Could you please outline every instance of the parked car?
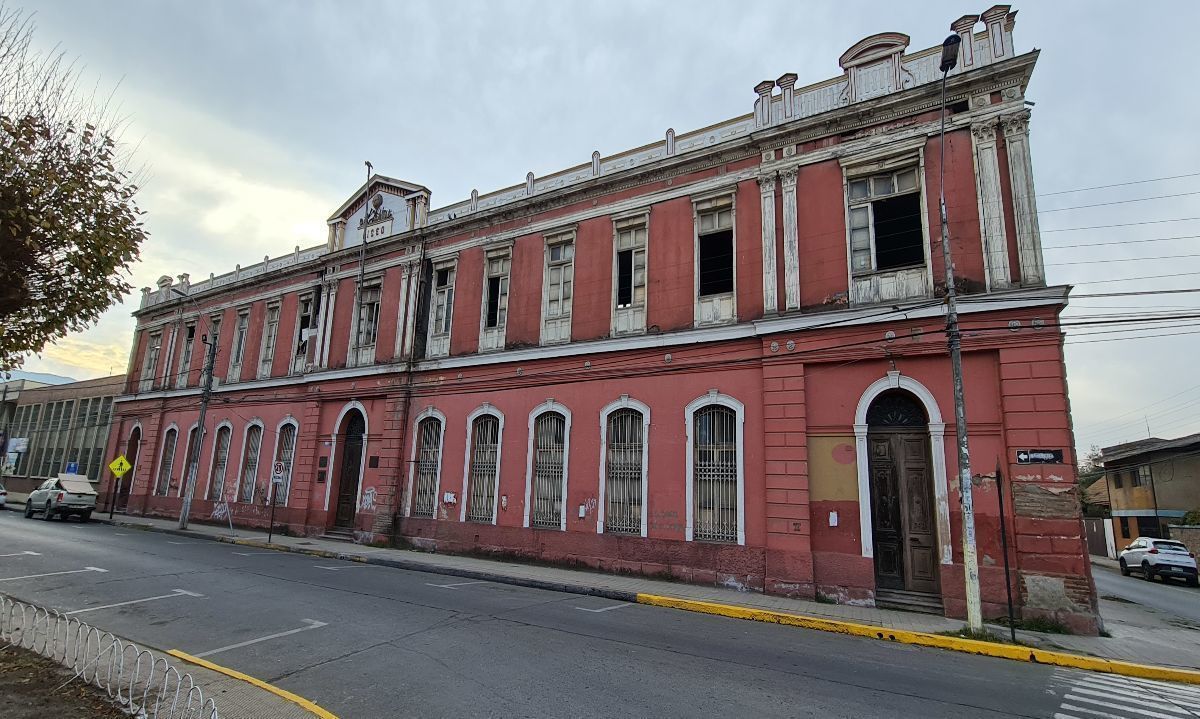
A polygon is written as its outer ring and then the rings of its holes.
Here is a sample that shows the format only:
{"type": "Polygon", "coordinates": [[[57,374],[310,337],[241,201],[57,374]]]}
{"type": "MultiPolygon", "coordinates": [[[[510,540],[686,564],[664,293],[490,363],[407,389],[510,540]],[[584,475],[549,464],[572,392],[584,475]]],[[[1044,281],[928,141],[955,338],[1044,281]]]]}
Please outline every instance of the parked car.
{"type": "Polygon", "coordinates": [[[1143,579],[1151,582],[1155,576],[1183,578],[1189,586],[1200,586],[1195,555],[1182,543],[1178,541],[1145,537],[1138,537],[1120,552],[1119,562],[1122,575],[1129,576],[1132,570],[1140,572],[1143,579]]]}
{"type": "Polygon", "coordinates": [[[74,514],[84,522],[89,521],[96,504],[97,494],[84,475],[61,474],[57,477],[47,480],[30,494],[25,504],[24,517],[29,518],[40,511],[46,521],[58,516],[64,518],[74,514]]]}
{"type": "Polygon", "coordinates": [[[6,489],[3,484],[0,484],[0,510],[6,509],[7,495],[6,489]]]}

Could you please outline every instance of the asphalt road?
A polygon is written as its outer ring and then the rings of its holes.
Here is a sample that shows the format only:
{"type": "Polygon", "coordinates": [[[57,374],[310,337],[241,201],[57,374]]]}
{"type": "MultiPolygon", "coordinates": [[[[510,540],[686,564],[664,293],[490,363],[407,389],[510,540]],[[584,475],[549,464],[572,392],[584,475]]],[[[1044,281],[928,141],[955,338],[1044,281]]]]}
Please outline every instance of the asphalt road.
{"type": "Polygon", "coordinates": [[[1145,582],[1139,573],[1134,573],[1127,577],[1120,576],[1119,570],[1093,563],[1093,576],[1099,596],[1116,596],[1200,624],[1200,588],[1187,587],[1182,581],[1157,579],[1152,582],[1145,582]]]}
{"type": "Polygon", "coordinates": [[[0,592],[73,613],[96,625],[159,649],[177,648],[253,675],[308,697],[343,717],[685,717],[708,716],[799,717],[1146,717],[1147,705],[1163,717],[1192,716],[1182,706],[1200,704],[1200,691],[930,649],[445,576],[306,557],[102,525],[25,520],[16,512],[0,512],[0,592]]]}

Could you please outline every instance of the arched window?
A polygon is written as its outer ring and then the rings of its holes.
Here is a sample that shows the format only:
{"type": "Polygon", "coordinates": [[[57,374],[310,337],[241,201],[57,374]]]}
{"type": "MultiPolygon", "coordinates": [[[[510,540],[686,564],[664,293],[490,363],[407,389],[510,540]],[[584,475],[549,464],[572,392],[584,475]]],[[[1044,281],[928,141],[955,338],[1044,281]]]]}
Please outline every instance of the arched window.
{"type": "Polygon", "coordinates": [[[214,448],[214,456],[210,471],[208,499],[212,501],[224,501],[224,490],[231,435],[231,426],[223,425],[217,430],[214,448]]]}
{"type": "Polygon", "coordinates": [[[178,496],[182,497],[187,487],[188,480],[193,466],[193,462],[198,462],[199,447],[197,445],[196,440],[199,431],[198,426],[194,425],[189,429],[185,451],[183,457],[184,465],[181,472],[180,477],[178,496]]]}
{"type": "Polygon", "coordinates": [[[469,489],[466,518],[470,521],[491,523],[494,519],[495,496],[499,467],[499,418],[490,414],[482,414],[473,421],[471,429],[471,449],[469,471],[469,489]]]}
{"type": "Polygon", "coordinates": [[[605,514],[604,531],[614,533],[641,534],[643,477],[645,442],[643,413],[635,409],[624,408],[611,412],[607,418],[605,441],[605,514]]]}
{"type": "Polygon", "coordinates": [[[174,464],[174,460],[178,431],[173,427],[168,429],[164,437],[161,459],[159,465],[159,470],[155,485],[154,494],[164,496],[168,494],[174,464]]]}
{"type": "Polygon", "coordinates": [[[255,495],[262,436],[263,430],[261,425],[255,424],[248,427],[243,449],[242,468],[239,497],[239,501],[246,503],[253,503],[255,495]]]}
{"type": "Polygon", "coordinates": [[[549,411],[538,416],[534,423],[532,474],[532,488],[531,527],[561,529],[563,513],[565,466],[565,444],[566,418],[557,412],[549,411]]]}
{"type": "Polygon", "coordinates": [[[699,540],[722,541],[739,541],[738,505],[738,465],[737,418],[734,410],[724,405],[710,404],[697,409],[693,416],[693,537],[699,540]]]}
{"type": "Polygon", "coordinates": [[[416,478],[414,490],[414,503],[412,515],[422,517],[434,517],[437,504],[436,498],[440,460],[442,427],[439,419],[435,417],[428,417],[418,422],[418,451],[416,461],[416,478]]]}
{"type": "Polygon", "coordinates": [[[284,468],[283,477],[283,483],[277,486],[273,485],[272,500],[273,504],[286,506],[290,491],[290,484],[296,444],[296,424],[286,423],[279,430],[277,438],[275,461],[282,463],[284,468]]]}

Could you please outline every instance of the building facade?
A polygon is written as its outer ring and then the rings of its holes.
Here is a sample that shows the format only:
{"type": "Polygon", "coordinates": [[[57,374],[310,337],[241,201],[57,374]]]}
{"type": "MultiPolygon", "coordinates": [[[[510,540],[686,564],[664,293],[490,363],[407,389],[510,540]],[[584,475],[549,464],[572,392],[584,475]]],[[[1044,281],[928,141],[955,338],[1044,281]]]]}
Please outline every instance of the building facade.
{"type": "Polygon", "coordinates": [[[46,479],[68,471],[87,476],[93,482],[100,482],[106,461],[104,451],[109,437],[114,398],[123,392],[126,377],[119,375],[57,385],[45,385],[21,390],[8,428],[9,444],[4,469],[4,481],[8,490],[18,492],[30,492],[46,479]]]}
{"type": "MultiPolygon", "coordinates": [[[[118,400],[110,450],[136,455],[130,511],[175,516],[194,465],[194,516],[264,527],[271,512],[290,532],[403,542],[428,549],[527,558],[840,601],[922,607],[962,616],[965,606],[938,210],[940,88],[939,47],[909,53],[907,35],[885,32],[859,41],[840,57],[841,75],[803,88],[792,73],[758,84],[751,113],[606,158],[595,152],[588,163],[436,209],[420,184],[375,175],[329,217],[327,243],[193,283],[185,274],[144,290],[125,395],[118,400]],[[216,342],[214,391],[201,451],[193,460],[206,341],[216,342]]],[[[1076,496],[1059,315],[1068,288],[1047,286],[1043,272],[1024,95],[1038,53],[1013,50],[1014,12],[998,6],[952,23],[965,42],[947,88],[945,191],[962,313],[972,455],[978,463],[975,496],[985,614],[1004,614],[1000,521],[1011,531],[1014,593],[1028,615],[1053,615],[1083,631],[1096,631],[1098,619],[1076,496]],[[1017,465],[1019,447],[1062,447],[1064,465],[1017,465]],[[997,467],[1011,498],[1001,519],[996,496],[997,467]]]]}
{"type": "Polygon", "coordinates": [[[1175,538],[1171,525],[1179,525],[1187,513],[1200,509],[1200,433],[1174,439],[1152,438],[1101,449],[1111,508],[1113,533],[1118,548],[1122,548],[1138,536],[1175,538]]]}

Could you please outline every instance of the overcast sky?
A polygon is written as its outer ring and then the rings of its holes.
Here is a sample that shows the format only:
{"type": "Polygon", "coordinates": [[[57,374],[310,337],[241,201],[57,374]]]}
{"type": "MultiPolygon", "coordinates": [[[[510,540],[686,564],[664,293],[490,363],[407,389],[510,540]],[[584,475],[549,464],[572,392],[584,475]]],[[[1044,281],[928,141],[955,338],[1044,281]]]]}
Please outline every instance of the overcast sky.
{"type": "MultiPolygon", "coordinates": [[[[958,16],[987,8],[959,3],[793,2],[362,2],[57,0],[25,6],[36,11],[36,44],[45,50],[58,46],[85,66],[85,79],[115,90],[150,178],[139,197],[151,235],[132,280],[135,287],[152,286],[161,274],[190,273],[195,280],[324,241],[324,220],[363,181],[363,160],[371,160],[379,172],[431,187],[434,208],[508,185],[588,161],[594,149],[606,155],[661,139],[668,126],[680,133],[751,111],[756,82],[796,71],[801,86],[840,74],[836,58],[860,38],[883,30],[908,33],[914,50],[938,44],[958,16]]],[[[1200,3],[1164,7],[1113,2],[1058,2],[1017,5],[1016,51],[1043,50],[1031,84],[1033,157],[1049,282],[1077,284],[1074,294],[1200,287],[1200,258],[1136,259],[1194,254],[1200,232],[1200,219],[1200,194],[1117,204],[1121,200],[1200,192],[1193,34],[1200,21],[1200,3]],[[1061,191],[1181,175],[1194,176],[1084,192],[1061,191]],[[1108,281],[1187,272],[1183,277],[1108,281]],[[1153,222],[1090,230],[1074,228],[1153,222]]],[[[1200,341],[1191,333],[1131,341],[1127,325],[1080,328],[1067,345],[1068,375],[1079,448],[1155,435],[1166,438],[1200,430],[1200,373],[1194,372],[1200,341]]],[[[87,333],[70,337],[28,361],[24,369],[87,378],[125,371],[137,292],[87,333]]],[[[1199,294],[1073,299],[1068,316],[1200,309],[1199,294]]],[[[1143,332],[1156,334],[1200,331],[1187,326],[1143,332]]]]}

